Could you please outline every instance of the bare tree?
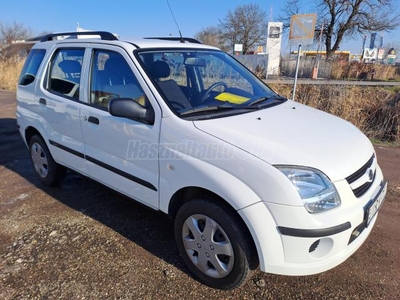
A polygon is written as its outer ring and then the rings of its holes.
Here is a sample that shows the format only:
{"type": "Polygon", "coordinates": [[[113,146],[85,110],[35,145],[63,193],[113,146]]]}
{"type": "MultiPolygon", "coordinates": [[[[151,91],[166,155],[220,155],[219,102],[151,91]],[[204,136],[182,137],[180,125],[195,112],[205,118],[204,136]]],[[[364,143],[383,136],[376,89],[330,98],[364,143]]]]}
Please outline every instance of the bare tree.
{"type": "Polygon", "coordinates": [[[234,44],[242,44],[244,53],[250,50],[252,46],[254,46],[260,43],[264,43],[267,37],[267,30],[266,12],[257,4],[244,4],[246,5],[239,6],[233,11],[228,11],[227,15],[220,23],[223,40],[229,45],[230,49],[233,49],[234,44]]]}
{"type": "Polygon", "coordinates": [[[283,10],[282,8],[283,14],[278,17],[278,21],[283,22],[283,29],[287,29],[290,27],[290,23],[292,15],[294,15],[302,13],[301,6],[301,1],[299,0],[286,0],[286,2],[284,7],[283,10]]]}
{"type": "Polygon", "coordinates": [[[226,41],[223,36],[222,31],[216,26],[210,26],[203,29],[195,35],[195,38],[204,43],[212,46],[217,47],[224,51],[229,51],[230,49],[228,45],[227,47],[226,41]]]}
{"type": "MultiPolygon", "coordinates": [[[[400,26],[400,13],[397,5],[399,0],[317,0],[313,2],[314,8],[317,13],[318,18],[316,28],[321,28],[324,23],[323,37],[326,49],[327,57],[331,57],[345,39],[349,39],[370,32],[390,31],[395,29],[400,26]]],[[[305,13],[304,9],[305,5],[303,0],[287,0],[285,8],[283,10],[283,16],[280,16],[280,20],[284,22],[287,28],[291,15],[299,13],[305,13]]]]}
{"type": "Polygon", "coordinates": [[[24,40],[32,36],[32,32],[31,29],[23,25],[22,23],[14,21],[15,22],[9,23],[0,22],[0,44],[1,44],[5,46],[11,45],[13,41],[20,40],[24,40]]]}

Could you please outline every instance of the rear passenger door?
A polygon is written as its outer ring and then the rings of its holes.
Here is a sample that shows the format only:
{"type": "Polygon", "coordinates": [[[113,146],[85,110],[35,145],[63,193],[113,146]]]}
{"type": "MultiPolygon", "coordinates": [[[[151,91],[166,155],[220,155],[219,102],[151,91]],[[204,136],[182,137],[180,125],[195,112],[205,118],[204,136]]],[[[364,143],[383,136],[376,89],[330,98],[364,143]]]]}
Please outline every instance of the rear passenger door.
{"type": "Polygon", "coordinates": [[[54,159],[58,162],[70,168],[85,174],[87,173],[86,163],[84,157],[84,147],[80,121],[80,110],[83,105],[81,94],[81,79],[82,63],[84,59],[85,48],[72,45],[65,44],[56,48],[51,54],[51,58],[49,63],[44,71],[44,77],[43,81],[39,83],[35,97],[38,104],[37,113],[42,117],[40,121],[47,138],[48,145],[54,159]]]}
{"type": "Polygon", "coordinates": [[[158,180],[159,176],[158,163],[158,144],[160,129],[160,113],[155,106],[155,101],[147,86],[135,67],[132,60],[124,50],[118,47],[104,46],[108,48],[97,49],[93,48],[91,52],[90,66],[88,72],[88,105],[81,112],[81,124],[85,146],[85,154],[88,170],[91,177],[134,199],[154,208],[158,209],[158,180]],[[111,116],[108,110],[108,103],[115,98],[128,98],[150,108],[155,109],[156,119],[155,124],[149,124],[136,120],[111,116]]]}

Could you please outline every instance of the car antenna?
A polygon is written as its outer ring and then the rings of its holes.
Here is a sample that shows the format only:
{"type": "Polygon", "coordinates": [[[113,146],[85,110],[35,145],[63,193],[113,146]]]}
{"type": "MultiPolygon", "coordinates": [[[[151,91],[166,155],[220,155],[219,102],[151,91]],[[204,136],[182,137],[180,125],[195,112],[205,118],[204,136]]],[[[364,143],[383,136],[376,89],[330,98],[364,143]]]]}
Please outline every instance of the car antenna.
{"type": "Polygon", "coordinates": [[[167,3],[172,16],[175,23],[177,27],[180,37],[180,41],[181,43],[185,43],[183,38],[182,35],[181,31],[175,17],[169,2],[169,0],[166,0],[167,3]]]}

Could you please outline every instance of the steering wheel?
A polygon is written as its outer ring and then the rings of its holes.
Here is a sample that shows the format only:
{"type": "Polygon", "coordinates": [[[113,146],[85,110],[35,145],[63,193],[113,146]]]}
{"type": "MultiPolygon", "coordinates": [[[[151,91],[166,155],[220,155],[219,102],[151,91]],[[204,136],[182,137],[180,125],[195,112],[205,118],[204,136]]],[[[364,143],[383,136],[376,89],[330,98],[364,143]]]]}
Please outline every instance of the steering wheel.
{"type": "Polygon", "coordinates": [[[204,93],[202,97],[202,103],[208,98],[212,90],[219,86],[223,86],[224,87],[224,91],[228,88],[227,84],[223,82],[217,82],[213,84],[204,92],[204,93]]]}

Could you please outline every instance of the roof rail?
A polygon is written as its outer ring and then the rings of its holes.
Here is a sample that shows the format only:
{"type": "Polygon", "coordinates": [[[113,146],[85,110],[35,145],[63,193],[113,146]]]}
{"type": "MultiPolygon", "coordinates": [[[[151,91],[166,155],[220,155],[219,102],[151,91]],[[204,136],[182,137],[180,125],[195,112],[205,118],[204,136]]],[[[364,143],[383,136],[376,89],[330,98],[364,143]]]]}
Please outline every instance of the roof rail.
{"type": "Polygon", "coordinates": [[[118,38],[113,34],[109,32],[103,31],[90,31],[78,32],[74,31],[76,32],[67,32],[53,33],[28,39],[27,41],[37,41],[41,42],[50,41],[54,39],[54,37],[61,36],[75,36],[77,37],[83,35],[99,35],[102,40],[118,40],[118,38]]]}
{"type": "Polygon", "coordinates": [[[201,42],[196,39],[188,37],[145,37],[145,39],[154,39],[163,40],[185,42],[185,41],[188,42],[193,43],[202,44],[201,42]]]}

